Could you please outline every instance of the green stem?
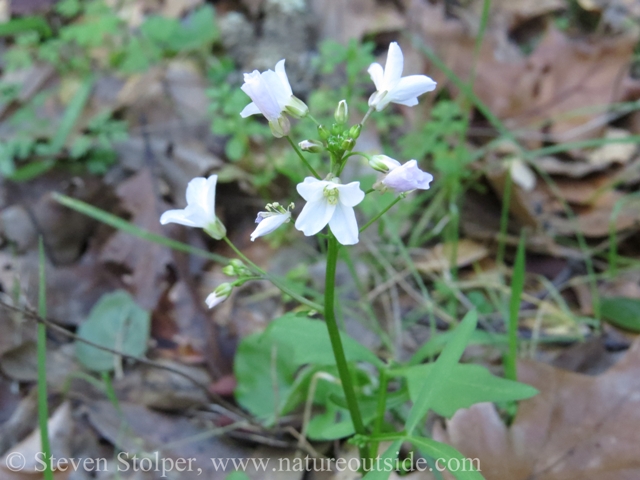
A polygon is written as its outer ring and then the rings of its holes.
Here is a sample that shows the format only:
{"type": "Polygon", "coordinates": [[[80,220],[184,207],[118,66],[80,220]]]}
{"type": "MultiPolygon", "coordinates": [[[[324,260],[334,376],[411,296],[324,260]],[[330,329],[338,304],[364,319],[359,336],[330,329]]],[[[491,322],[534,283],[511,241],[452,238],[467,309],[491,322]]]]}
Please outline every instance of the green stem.
{"type": "MultiPolygon", "coordinates": [[[[334,307],[335,301],[335,280],[339,248],[338,242],[331,233],[328,242],[328,249],[326,269],[325,296],[325,320],[336,362],[346,400],[356,434],[364,435],[366,433],[362,419],[346,358],[340,334],[335,315],[334,307]]],[[[364,447],[359,447],[361,459],[367,458],[367,449],[364,447]]]]}
{"type": "Polygon", "coordinates": [[[363,119],[360,123],[364,128],[364,125],[365,123],[373,111],[375,109],[372,107],[371,106],[365,115],[363,119]]]}
{"type": "Polygon", "coordinates": [[[291,136],[286,136],[287,139],[292,147],[296,152],[299,157],[303,163],[309,170],[313,175],[313,176],[318,179],[322,178],[319,175],[309,163],[305,158],[302,153],[298,146],[293,141],[290,137],[291,136]]]}
{"type": "Polygon", "coordinates": [[[320,124],[317,119],[315,119],[309,112],[306,116],[311,120],[317,125],[319,126],[320,124]]]}
{"type": "MultiPolygon", "coordinates": [[[[386,403],[388,384],[388,373],[386,369],[381,369],[380,374],[380,380],[379,393],[376,414],[376,419],[374,424],[373,435],[378,435],[381,433],[386,407],[386,403]]],[[[376,458],[378,450],[379,442],[375,441],[371,443],[370,452],[371,458],[376,458]]]]}
{"type": "MultiPolygon", "coordinates": [[[[37,381],[38,416],[40,431],[42,451],[45,456],[46,462],[44,473],[44,480],[53,480],[54,478],[51,463],[51,449],[48,430],[48,402],[47,385],[46,362],[46,325],[42,322],[38,324],[37,333],[37,381]]],[[[42,236],[39,240],[39,292],[38,313],[41,318],[47,318],[46,299],[46,287],[45,264],[44,246],[42,236]]]]}
{"type": "Polygon", "coordinates": [[[369,160],[371,159],[371,156],[363,152],[356,151],[350,152],[342,158],[345,160],[352,156],[361,156],[369,160]]]}
{"type": "Polygon", "coordinates": [[[497,262],[498,266],[503,266],[506,244],[507,231],[509,219],[509,213],[511,200],[512,184],[512,177],[509,169],[507,169],[503,193],[502,204],[502,208],[500,221],[499,244],[498,243],[497,262]]]}
{"type": "Polygon", "coordinates": [[[254,270],[258,272],[262,278],[269,281],[284,293],[285,293],[300,303],[305,305],[317,311],[323,311],[323,306],[307,299],[289,288],[281,281],[277,278],[269,274],[254,263],[247,257],[233,244],[229,238],[225,236],[223,239],[236,254],[244,261],[251,266],[254,270]]]}
{"type": "Polygon", "coordinates": [[[397,203],[401,200],[405,198],[405,194],[402,193],[397,197],[386,207],[374,217],[368,221],[365,225],[360,228],[359,232],[361,233],[365,230],[372,224],[376,221],[389,210],[397,203]]]}

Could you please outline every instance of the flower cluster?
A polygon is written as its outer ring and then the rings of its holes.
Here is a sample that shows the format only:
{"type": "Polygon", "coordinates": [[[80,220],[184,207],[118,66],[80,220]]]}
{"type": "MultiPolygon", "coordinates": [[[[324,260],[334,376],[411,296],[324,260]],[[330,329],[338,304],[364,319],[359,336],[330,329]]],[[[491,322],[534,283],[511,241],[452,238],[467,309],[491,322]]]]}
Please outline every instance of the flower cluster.
{"type": "MultiPolygon", "coordinates": [[[[412,159],[403,164],[385,155],[369,156],[363,153],[352,152],[366,120],[372,111],[381,111],[390,103],[412,106],[417,105],[419,96],[436,88],[436,82],[424,75],[402,76],[405,62],[400,48],[396,42],[390,44],[385,67],[377,63],[372,63],[367,70],[377,90],[369,98],[369,111],[361,122],[351,127],[347,126],[349,111],[346,101],[339,102],[334,115],[336,122],[330,128],[318,124],[318,140],[305,140],[299,143],[300,150],[311,153],[328,153],[331,160],[330,171],[323,180],[297,151],[313,174],[297,185],[297,192],[306,202],[294,223],[295,228],[307,236],[317,235],[328,225],[331,234],[341,245],[353,245],[359,242],[359,229],[354,208],[364,200],[366,193],[361,189],[358,181],[342,184],[340,177],[347,160],[355,154],[367,157],[371,167],[383,174],[371,190],[390,191],[400,194],[418,189],[429,189],[433,176],[419,168],[416,160],[412,159]]],[[[290,135],[290,121],[288,117],[301,118],[308,115],[309,110],[306,104],[294,96],[285,69],[285,60],[280,60],[274,70],[246,72],[242,89],[252,100],[239,114],[243,117],[261,113],[266,119],[274,136],[278,138],[290,135]]],[[[174,223],[204,229],[212,238],[221,239],[226,237],[226,229],[215,213],[215,194],[217,175],[206,178],[195,178],[188,185],[186,195],[187,205],[184,209],[167,211],[160,217],[161,224],[174,223]]],[[[251,235],[251,241],[272,232],[292,219],[293,202],[286,209],[278,203],[270,203],[256,217],[257,226],[251,235]]],[[[233,284],[224,283],[206,298],[206,303],[211,308],[228,297],[234,287],[250,278],[251,272],[245,267],[232,264],[225,268],[227,274],[239,277],[233,284]]]]}

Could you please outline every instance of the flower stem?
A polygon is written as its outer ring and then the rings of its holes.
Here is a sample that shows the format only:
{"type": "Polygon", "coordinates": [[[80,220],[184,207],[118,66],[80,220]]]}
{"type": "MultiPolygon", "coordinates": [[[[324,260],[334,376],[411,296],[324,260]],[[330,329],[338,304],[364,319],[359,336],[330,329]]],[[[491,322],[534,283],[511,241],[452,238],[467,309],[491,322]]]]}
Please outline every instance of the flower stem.
{"type": "Polygon", "coordinates": [[[365,230],[372,224],[376,221],[389,210],[397,203],[401,200],[405,198],[405,196],[402,192],[399,196],[394,199],[391,203],[375,216],[371,219],[363,226],[360,228],[359,232],[361,233],[365,230]]]}
{"type": "Polygon", "coordinates": [[[370,107],[366,114],[365,115],[363,119],[360,123],[363,126],[373,111],[374,109],[374,107],[370,107]]]}
{"type": "Polygon", "coordinates": [[[244,261],[251,266],[254,270],[260,274],[261,278],[268,280],[280,290],[288,295],[298,302],[307,306],[314,310],[319,311],[323,311],[323,306],[314,302],[309,300],[288,288],[282,281],[266,272],[254,263],[239,250],[228,237],[224,236],[223,239],[236,254],[244,261]]]}
{"type": "Polygon", "coordinates": [[[286,136],[287,139],[292,147],[296,152],[299,157],[303,163],[309,170],[313,175],[313,176],[318,179],[322,178],[319,175],[313,168],[305,158],[297,145],[293,141],[290,137],[291,136],[286,136]]]}
{"type": "MultiPolygon", "coordinates": [[[[340,378],[353,424],[356,433],[362,435],[366,434],[352,381],[343,347],[339,329],[337,323],[334,310],[335,296],[335,280],[339,247],[336,239],[331,233],[328,240],[328,251],[326,269],[325,298],[325,319],[340,378]]],[[[361,459],[367,458],[367,449],[364,447],[359,447],[361,459]]]]}
{"type": "Polygon", "coordinates": [[[311,120],[317,125],[319,126],[320,124],[317,119],[315,119],[309,112],[306,116],[311,120]]]}

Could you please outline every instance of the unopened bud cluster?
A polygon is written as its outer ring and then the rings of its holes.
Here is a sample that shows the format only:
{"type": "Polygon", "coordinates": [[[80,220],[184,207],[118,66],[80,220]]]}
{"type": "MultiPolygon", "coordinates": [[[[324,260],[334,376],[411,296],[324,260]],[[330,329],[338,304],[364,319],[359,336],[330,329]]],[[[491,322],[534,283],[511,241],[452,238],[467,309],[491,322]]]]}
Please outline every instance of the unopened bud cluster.
{"type": "Polygon", "coordinates": [[[251,272],[241,260],[236,259],[232,259],[227,266],[222,269],[222,272],[226,275],[230,277],[246,277],[251,276],[251,272]]]}

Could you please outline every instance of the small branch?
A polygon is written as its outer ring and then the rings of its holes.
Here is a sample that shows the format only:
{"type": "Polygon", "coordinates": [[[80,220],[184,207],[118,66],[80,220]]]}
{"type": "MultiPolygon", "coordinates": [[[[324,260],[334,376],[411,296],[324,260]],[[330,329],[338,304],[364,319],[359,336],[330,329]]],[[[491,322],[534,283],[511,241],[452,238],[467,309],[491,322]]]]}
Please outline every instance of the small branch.
{"type": "Polygon", "coordinates": [[[180,370],[146,358],[133,356],[123,352],[103,346],[83,338],[50,320],[42,317],[33,311],[16,307],[0,299],[0,306],[34,320],[39,324],[45,325],[48,328],[59,333],[72,340],[84,343],[97,349],[119,356],[123,358],[127,358],[148,366],[168,371],[181,376],[190,381],[204,392],[211,400],[237,415],[239,415],[243,418],[248,418],[244,412],[239,412],[237,408],[225,400],[220,396],[210,391],[207,386],[201,383],[196,379],[190,375],[180,370]]]}

